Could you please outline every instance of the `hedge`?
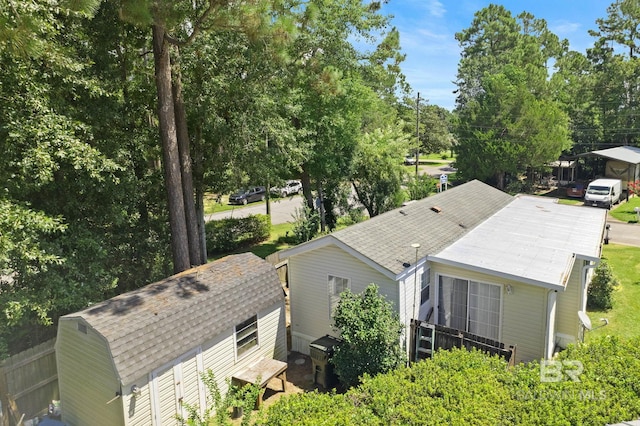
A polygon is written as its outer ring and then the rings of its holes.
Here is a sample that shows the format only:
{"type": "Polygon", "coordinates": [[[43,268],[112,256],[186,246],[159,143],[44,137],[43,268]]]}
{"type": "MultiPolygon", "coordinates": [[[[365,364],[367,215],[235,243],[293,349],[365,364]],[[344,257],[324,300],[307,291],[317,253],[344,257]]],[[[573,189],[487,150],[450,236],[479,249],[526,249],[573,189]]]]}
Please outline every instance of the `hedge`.
{"type": "Polygon", "coordinates": [[[252,215],[244,218],[227,218],[220,220],[207,222],[205,226],[206,235],[207,251],[208,255],[223,253],[228,253],[242,247],[251,245],[269,239],[271,227],[269,215],[252,215]]]}
{"type": "Polygon", "coordinates": [[[261,424],[272,425],[356,425],[505,424],[540,425],[611,424],[640,418],[640,338],[627,341],[612,337],[605,337],[586,344],[579,344],[561,352],[553,362],[560,367],[554,380],[542,379],[540,362],[533,362],[510,367],[501,358],[489,356],[476,350],[469,352],[463,349],[437,352],[433,358],[373,378],[365,377],[361,385],[342,394],[318,394],[292,395],[277,402],[270,408],[261,424]]]}

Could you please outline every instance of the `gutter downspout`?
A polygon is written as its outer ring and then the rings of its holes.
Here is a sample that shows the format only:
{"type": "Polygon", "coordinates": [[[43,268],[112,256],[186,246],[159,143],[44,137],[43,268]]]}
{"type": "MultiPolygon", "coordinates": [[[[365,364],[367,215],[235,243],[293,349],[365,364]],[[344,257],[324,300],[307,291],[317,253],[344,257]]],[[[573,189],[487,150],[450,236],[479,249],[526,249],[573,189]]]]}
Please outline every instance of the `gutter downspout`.
{"type": "Polygon", "coordinates": [[[545,334],[545,346],[544,359],[552,359],[555,347],[555,341],[554,337],[555,333],[555,325],[556,303],[557,290],[549,290],[547,294],[547,320],[545,334]]]}

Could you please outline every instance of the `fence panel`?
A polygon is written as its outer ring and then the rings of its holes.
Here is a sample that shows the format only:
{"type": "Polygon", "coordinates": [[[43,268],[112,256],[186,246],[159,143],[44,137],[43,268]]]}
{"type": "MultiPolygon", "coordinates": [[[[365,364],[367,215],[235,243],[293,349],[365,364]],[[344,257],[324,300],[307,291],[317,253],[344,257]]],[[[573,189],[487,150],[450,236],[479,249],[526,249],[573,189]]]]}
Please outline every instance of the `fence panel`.
{"type": "Polygon", "coordinates": [[[0,366],[0,401],[2,405],[2,426],[12,426],[18,423],[19,419],[24,415],[24,419],[29,419],[46,414],[49,402],[59,399],[57,371],[54,346],[55,339],[50,340],[4,360],[0,366]]]}

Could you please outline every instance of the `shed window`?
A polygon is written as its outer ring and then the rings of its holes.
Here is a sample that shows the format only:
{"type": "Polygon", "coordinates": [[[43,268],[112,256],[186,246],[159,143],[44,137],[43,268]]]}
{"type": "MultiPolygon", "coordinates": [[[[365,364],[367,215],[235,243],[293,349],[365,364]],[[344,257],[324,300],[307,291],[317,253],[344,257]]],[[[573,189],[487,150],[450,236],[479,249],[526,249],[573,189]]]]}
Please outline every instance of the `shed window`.
{"type": "Polygon", "coordinates": [[[328,284],[329,300],[330,310],[329,314],[332,315],[334,311],[340,300],[340,294],[351,286],[348,278],[339,277],[330,275],[328,277],[328,284]]]}
{"type": "Polygon", "coordinates": [[[438,323],[445,326],[464,331],[490,339],[499,340],[500,328],[501,292],[500,286],[444,276],[440,276],[438,292],[438,323]]]}
{"type": "Polygon", "coordinates": [[[87,327],[86,325],[81,323],[77,323],[77,327],[78,331],[84,334],[87,334],[87,327]]]}
{"type": "Polygon", "coordinates": [[[238,358],[251,349],[258,346],[258,326],[257,315],[254,315],[245,321],[235,326],[236,353],[238,358]]]}

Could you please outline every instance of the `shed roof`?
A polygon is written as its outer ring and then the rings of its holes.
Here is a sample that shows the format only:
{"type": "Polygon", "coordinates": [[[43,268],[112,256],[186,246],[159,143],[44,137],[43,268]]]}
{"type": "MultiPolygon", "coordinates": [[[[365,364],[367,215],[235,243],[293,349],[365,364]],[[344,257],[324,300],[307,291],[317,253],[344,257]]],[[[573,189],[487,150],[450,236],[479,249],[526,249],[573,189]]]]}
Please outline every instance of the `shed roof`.
{"type": "Polygon", "coordinates": [[[294,256],[324,244],[336,244],[351,251],[355,255],[393,276],[400,274],[406,269],[406,263],[413,263],[416,255],[415,249],[411,247],[411,243],[419,243],[418,257],[422,258],[441,250],[455,241],[512,201],[513,197],[478,180],[474,180],[434,195],[408,204],[331,234],[287,250],[282,257],[294,256]]]}
{"type": "Polygon", "coordinates": [[[631,146],[622,146],[601,150],[592,151],[592,152],[586,154],[592,154],[616,160],[632,164],[640,164],[640,148],[631,146]]]}
{"type": "Polygon", "coordinates": [[[569,276],[576,257],[591,260],[599,260],[605,226],[607,210],[588,207],[558,204],[556,199],[531,196],[518,196],[508,205],[462,238],[430,258],[432,260],[503,277],[512,278],[532,284],[555,289],[563,289],[569,276]]]}
{"type": "Polygon", "coordinates": [[[262,310],[285,300],[277,273],[272,265],[251,253],[245,253],[227,257],[183,272],[133,291],[115,297],[78,312],[64,316],[62,320],[81,318],[105,338],[109,346],[114,363],[123,384],[127,384],[176,358],[262,310]]]}

